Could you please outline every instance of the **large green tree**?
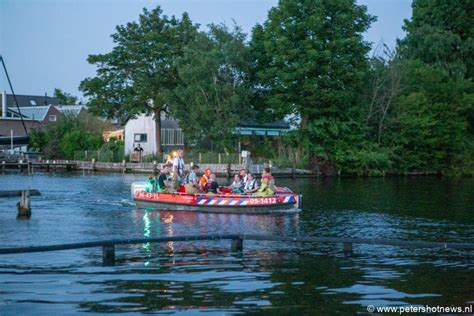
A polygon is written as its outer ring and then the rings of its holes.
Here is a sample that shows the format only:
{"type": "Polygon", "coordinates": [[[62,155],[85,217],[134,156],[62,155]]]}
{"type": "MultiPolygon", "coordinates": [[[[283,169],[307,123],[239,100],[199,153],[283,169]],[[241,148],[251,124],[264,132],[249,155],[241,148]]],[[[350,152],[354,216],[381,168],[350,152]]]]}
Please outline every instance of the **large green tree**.
{"type": "MultiPolygon", "coordinates": [[[[359,135],[361,114],[358,108],[361,89],[368,67],[366,56],[371,46],[363,40],[362,35],[368,28],[374,18],[368,14],[365,6],[358,5],[352,0],[280,0],[278,6],[270,10],[267,21],[262,25],[258,25],[254,28],[251,44],[252,54],[255,60],[253,77],[255,92],[259,97],[254,104],[263,106],[265,110],[276,118],[281,118],[289,114],[301,118],[299,128],[300,134],[297,139],[298,147],[304,147],[310,150],[313,155],[328,160],[334,160],[341,139],[352,134],[359,135]]],[[[346,144],[353,143],[354,139],[348,139],[346,144]]]]}
{"type": "Polygon", "coordinates": [[[460,75],[466,78],[472,78],[474,74],[474,25],[474,2],[471,0],[414,0],[412,4],[413,12],[411,20],[405,20],[404,30],[407,32],[407,36],[398,43],[403,57],[410,59],[418,59],[427,64],[441,67],[447,70],[452,74],[460,75]]]}
{"type": "Polygon", "coordinates": [[[202,32],[185,48],[184,53],[178,60],[177,66],[180,83],[175,90],[176,101],[172,106],[172,113],[181,123],[184,132],[189,140],[196,141],[207,139],[227,150],[230,150],[233,130],[241,120],[249,117],[251,110],[249,99],[250,92],[247,75],[249,70],[249,57],[248,48],[244,43],[246,36],[236,25],[231,31],[224,25],[210,25],[207,33],[202,32]]]}
{"type": "Polygon", "coordinates": [[[415,0],[412,5],[413,9],[413,19],[405,21],[404,28],[407,32],[407,36],[399,42],[399,53],[406,72],[401,83],[407,88],[400,97],[392,114],[392,130],[387,145],[395,148],[395,159],[399,159],[398,164],[402,170],[433,170],[443,172],[461,172],[472,173],[474,168],[472,161],[474,154],[474,85],[472,80],[474,72],[474,38],[474,7],[472,1],[464,0],[415,0]]]}
{"type": "Polygon", "coordinates": [[[118,117],[127,120],[143,113],[153,114],[156,124],[156,146],[158,155],[162,155],[161,136],[161,114],[169,111],[169,106],[175,89],[179,81],[176,65],[176,61],[183,53],[185,47],[197,35],[197,26],[193,24],[185,12],[180,19],[163,15],[161,9],[158,7],[150,11],[144,9],[138,20],[116,28],[116,33],[111,36],[115,45],[111,52],[106,54],[89,55],[88,62],[97,66],[97,73],[95,77],[86,79],[81,82],[80,88],[90,100],[88,104],[91,112],[111,118],[118,117]]]}

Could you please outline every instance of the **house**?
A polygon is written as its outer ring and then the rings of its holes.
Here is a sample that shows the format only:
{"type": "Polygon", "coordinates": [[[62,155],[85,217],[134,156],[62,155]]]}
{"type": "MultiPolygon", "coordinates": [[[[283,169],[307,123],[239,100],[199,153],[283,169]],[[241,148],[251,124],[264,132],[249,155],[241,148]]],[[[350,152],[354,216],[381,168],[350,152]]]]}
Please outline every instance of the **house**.
{"type": "Polygon", "coordinates": [[[57,110],[53,105],[49,105],[47,106],[40,106],[20,107],[19,112],[17,107],[10,107],[5,110],[7,111],[2,111],[2,115],[0,118],[0,136],[10,136],[12,131],[15,136],[20,136],[27,135],[27,132],[34,128],[38,128],[46,124],[57,121],[59,117],[63,115],[62,113],[57,110]],[[27,131],[26,133],[23,124],[25,125],[27,131]]]}
{"type": "MultiPolygon", "coordinates": [[[[36,106],[59,105],[60,102],[58,98],[54,97],[50,97],[45,94],[44,96],[24,95],[15,95],[19,107],[36,106]]],[[[4,90],[0,95],[0,104],[2,104],[2,112],[4,107],[16,107],[15,99],[13,95],[7,94],[4,90]]]]}
{"type": "Polygon", "coordinates": [[[87,111],[87,107],[84,105],[55,105],[54,107],[64,115],[67,116],[78,117],[85,114],[87,111]]]}
{"type": "Polygon", "coordinates": [[[123,141],[124,139],[124,129],[118,129],[116,130],[111,130],[105,131],[102,133],[103,139],[107,142],[109,142],[111,138],[114,138],[120,141],[123,141]]]}
{"type": "MultiPolygon", "coordinates": [[[[157,152],[156,143],[156,124],[153,116],[143,114],[133,119],[129,120],[125,125],[124,131],[125,141],[125,154],[128,155],[133,152],[133,150],[137,144],[140,144],[143,149],[143,155],[155,154],[157,152]]],[[[170,118],[165,115],[162,115],[161,126],[161,143],[164,151],[168,151],[177,147],[182,147],[184,143],[183,133],[177,121],[170,118]]]]}

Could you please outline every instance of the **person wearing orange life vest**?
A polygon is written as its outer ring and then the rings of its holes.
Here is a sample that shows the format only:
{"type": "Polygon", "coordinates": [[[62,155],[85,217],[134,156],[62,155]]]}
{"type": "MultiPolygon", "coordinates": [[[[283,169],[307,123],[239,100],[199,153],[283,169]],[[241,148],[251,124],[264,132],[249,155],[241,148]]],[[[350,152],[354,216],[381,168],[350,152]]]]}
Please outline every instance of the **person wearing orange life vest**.
{"type": "Polygon", "coordinates": [[[209,181],[211,175],[211,171],[210,168],[206,168],[204,173],[202,177],[200,178],[199,183],[200,189],[203,191],[205,191],[206,187],[206,185],[209,181]]]}
{"type": "Polygon", "coordinates": [[[274,194],[275,190],[276,190],[274,177],[271,175],[271,171],[269,167],[265,167],[263,172],[262,174],[261,185],[260,187],[254,195],[266,196],[270,196],[274,194]]]}

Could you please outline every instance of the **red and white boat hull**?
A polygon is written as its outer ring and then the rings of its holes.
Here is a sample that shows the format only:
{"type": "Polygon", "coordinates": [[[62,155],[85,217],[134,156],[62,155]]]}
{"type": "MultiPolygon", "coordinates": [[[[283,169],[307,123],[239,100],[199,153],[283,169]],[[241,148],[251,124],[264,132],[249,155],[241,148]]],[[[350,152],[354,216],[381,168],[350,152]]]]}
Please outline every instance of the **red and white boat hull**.
{"type": "Polygon", "coordinates": [[[257,213],[286,211],[291,210],[296,211],[300,209],[301,201],[301,196],[294,193],[287,192],[270,196],[242,195],[229,194],[217,195],[211,195],[201,194],[193,195],[182,193],[175,193],[171,194],[165,193],[153,193],[142,191],[134,191],[134,199],[138,207],[151,207],[166,210],[187,210],[192,211],[215,212],[244,213],[257,213]]]}

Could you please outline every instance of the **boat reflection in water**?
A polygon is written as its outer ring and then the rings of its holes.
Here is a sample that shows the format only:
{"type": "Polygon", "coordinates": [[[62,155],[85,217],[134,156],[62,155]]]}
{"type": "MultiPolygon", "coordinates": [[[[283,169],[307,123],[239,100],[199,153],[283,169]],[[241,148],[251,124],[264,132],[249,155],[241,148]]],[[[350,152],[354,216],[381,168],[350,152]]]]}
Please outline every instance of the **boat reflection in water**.
{"type": "MultiPolygon", "coordinates": [[[[137,231],[143,231],[143,237],[149,238],[156,237],[164,237],[192,235],[205,235],[214,233],[218,231],[222,234],[250,234],[287,235],[299,235],[299,213],[275,214],[251,214],[215,213],[206,213],[183,211],[153,210],[142,209],[135,211],[133,224],[137,227],[137,231]]],[[[193,242],[178,243],[181,251],[192,250],[188,247],[191,247],[195,252],[197,248],[205,252],[210,246],[214,246],[221,242],[211,241],[197,241],[193,242]]],[[[166,242],[166,250],[169,256],[174,255],[176,243],[172,242],[166,242]]],[[[152,252],[152,247],[160,247],[163,245],[146,243],[142,246],[146,253],[152,252]]],[[[229,241],[221,241],[226,244],[225,248],[227,248],[229,241]]]]}

